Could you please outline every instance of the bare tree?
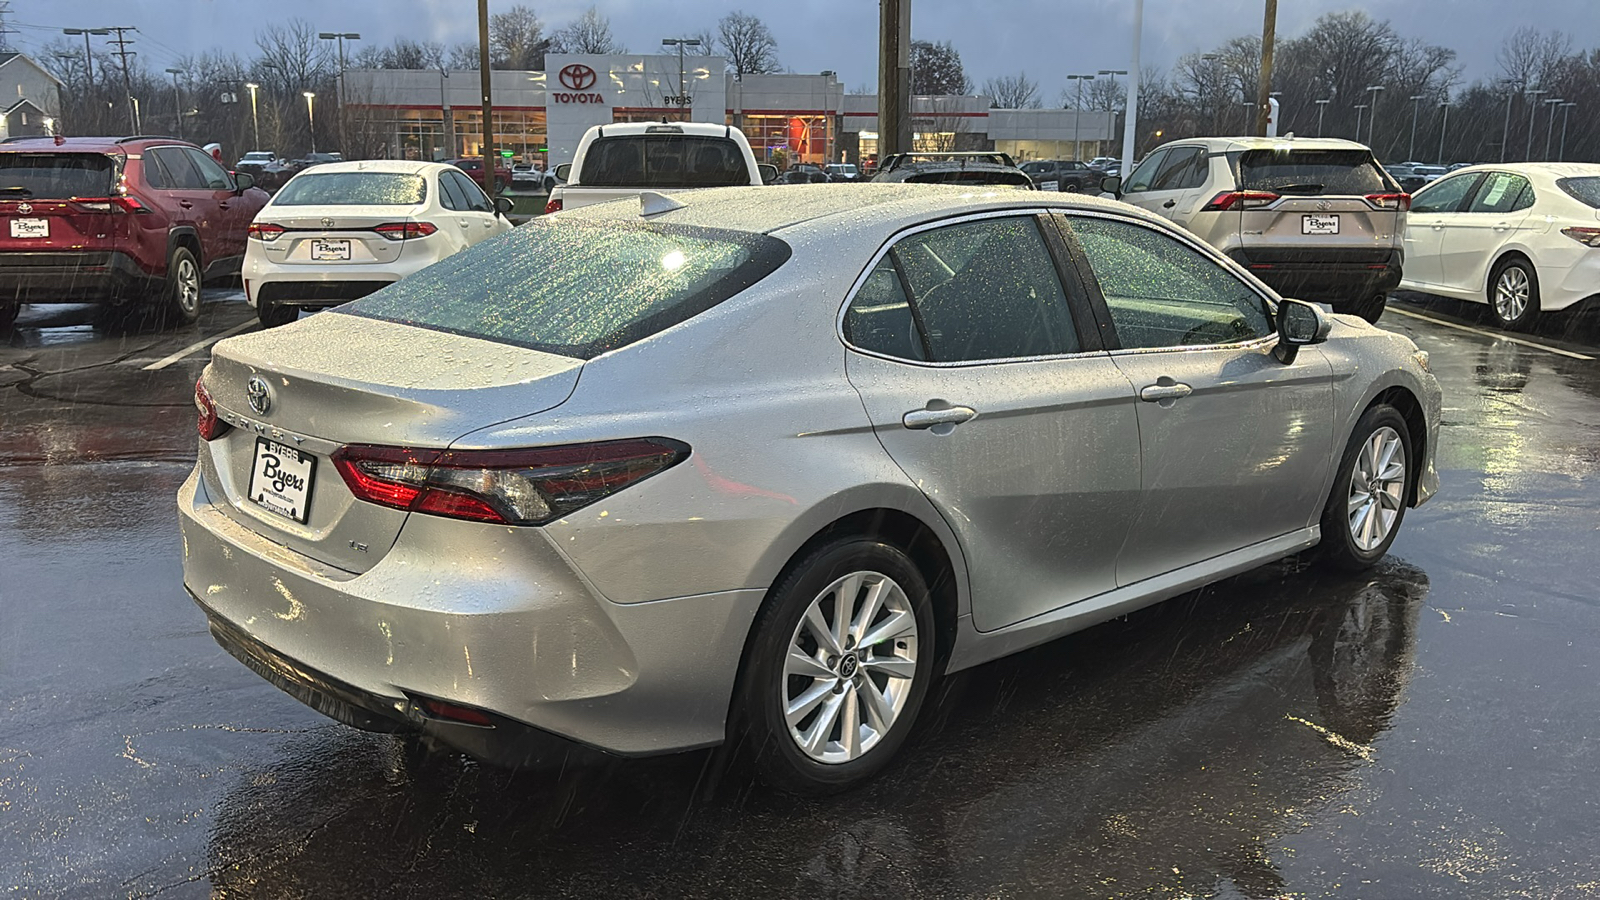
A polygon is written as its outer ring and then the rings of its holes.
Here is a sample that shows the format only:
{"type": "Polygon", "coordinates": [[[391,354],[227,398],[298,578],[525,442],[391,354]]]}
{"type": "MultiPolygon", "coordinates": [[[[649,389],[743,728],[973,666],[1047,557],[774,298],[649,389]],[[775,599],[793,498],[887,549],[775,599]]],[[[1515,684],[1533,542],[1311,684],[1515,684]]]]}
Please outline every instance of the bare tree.
{"type": "Polygon", "coordinates": [[[608,19],[599,13],[596,7],[592,6],[577,19],[553,33],[549,46],[550,52],[589,54],[614,54],[625,53],[626,49],[612,35],[608,19]]]}
{"type": "Polygon", "coordinates": [[[964,95],[970,92],[972,85],[964,70],[959,53],[949,41],[937,43],[913,40],[911,48],[912,92],[916,95],[964,95]]]}
{"type": "Polygon", "coordinates": [[[1559,31],[1543,32],[1528,26],[1522,26],[1507,36],[1496,56],[1506,79],[1524,87],[1543,85],[1566,58],[1572,55],[1571,36],[1559,31]]]}
{"type": "Polygon", "coordinates": [[[698,55],[707,56],[717,55],[718,49],[718,36],[712,29],[702,29],[688,37],[700,41],[699,46],[694,50],[698,55]]]}
{"type": "Polygon", "coordinates": [[[274,24],[257,33],[255,41],[260,53],[253,68],[256,79],[280,95],[298,94],[324,80],[330,70],[330,52],[327,43],[319,40],[317,28],[305,20],[296,18],[282,24],[274,24]]]}
{"type": "Polygon", "coordinates": [[[1039,84],[1028,78],[1024,71],[1017,74],[988,79],[980,92],[992,98],[992,107],[1006,109],[1038,109],[1042,105],[1038,92],[1039,84]]]}
{"type": "Polygon", "coordinates": [[[495,68],[517,70],[542,70],[544,66],[544,55],[551,42],[544,37],[544,24],[531,7],[519,4],[502,13],[491,15],[489,23],[491,63],[495,68]]]}
{"type": "Polygon", "coordinates": [[[480,55],[478,43],[474,41],[459,42],[451,47],[446,58],[448,68],[454,70],[478,70],[480,66],[480,55]]]}
{"type": "Polygon", "coordinates": [[[777,42],[766,25],[758,17],[739,11],[734,11],[723,17],[718,24],[718,34],[721,46],[738,79],[747,74],[767,74],[777,72],[781,69],[777,57],[777,42]]]}

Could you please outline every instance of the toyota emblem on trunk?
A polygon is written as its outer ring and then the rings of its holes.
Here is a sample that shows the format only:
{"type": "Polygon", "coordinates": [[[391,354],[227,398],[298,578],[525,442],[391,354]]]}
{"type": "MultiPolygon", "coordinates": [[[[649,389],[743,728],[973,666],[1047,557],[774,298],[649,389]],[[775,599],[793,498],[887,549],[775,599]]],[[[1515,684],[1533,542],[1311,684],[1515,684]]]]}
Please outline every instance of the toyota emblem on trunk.
{"type": "Polygon", "coordinates": [[[19,214],[26,215],[33,212],[33,208],[31,204],[27,202],[20,202],[17,207],[17,211],[19,214]]]}
{"type": "Polygon", "coordinates": [[[269,385],[265,379],[257,376],[249,378],[246,389],[248,403],[252,411],[259,415],[266,415],[271,408],[272,404],[269,385]]]}

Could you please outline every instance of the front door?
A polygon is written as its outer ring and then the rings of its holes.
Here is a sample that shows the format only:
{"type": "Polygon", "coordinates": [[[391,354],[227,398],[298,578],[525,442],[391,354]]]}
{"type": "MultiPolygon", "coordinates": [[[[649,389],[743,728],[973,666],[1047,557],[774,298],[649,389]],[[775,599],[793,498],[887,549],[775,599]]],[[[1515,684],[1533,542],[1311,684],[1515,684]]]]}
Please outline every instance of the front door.
{"type": "Polygon", "coordinates": [[[1428,186],[1414,197],[1406,223],[1403,270],[1406,281],[1420,285],[1442,285],[1443,271],[1440,259],[1445,231],[1483,175],[1479,173],[1468,173],[1448,177],[1428,186]]]}
{"type": "MultiPolygon", "coordinates": [[[[1148,182],[1138,181],[1129,189],[1138,196],[1130,201],[1143,208],[1186,226],[1201,204],[1199,195],[1205,183],[1209,162],[1205,149],[1198,146],[1178,146],[1169,148],[1148,182]]],[[[1136,173],[1141,177],[1148,163],[1136,173]]]]}
{"type": "MultiPolygon", "coordinates": [[[[969,572],[973,623],[982,631],[1000,628],[1115,588],[1115,556],[1131,524],[1139,478],[1137,421],[1130,384],[1096,342],[1092,328],[1080,337],[1054,260],[1067,258],[1058,233],[1042,230],[1035,216],[1007,214],[941,224],[903,237],[876,263],[846,313],[847,375],[861,396],[876,434],[889,455],[935,506],[959,539],[969,572]]],[[[1077,282],[1069,282],[1079,294],[1072,302],[1088,310],[1077,282]]]]}
{"type": "Polygon", "coordinates": [[[1096,280],[1119,345],[1110,355],[1136,392],[1142,466],[1138,513],[1117,561],[1117,583],[1125,586],[1305,528],[1319,519],[1333,444],[1333,397],[1330,365],[1316,348],[1304,348],[1291,366],[1274,359],[1275,329],[1262,295],[1208,254],[1169,234],[1126,220],[1077,214],[1067,219],[1096,280]]]}

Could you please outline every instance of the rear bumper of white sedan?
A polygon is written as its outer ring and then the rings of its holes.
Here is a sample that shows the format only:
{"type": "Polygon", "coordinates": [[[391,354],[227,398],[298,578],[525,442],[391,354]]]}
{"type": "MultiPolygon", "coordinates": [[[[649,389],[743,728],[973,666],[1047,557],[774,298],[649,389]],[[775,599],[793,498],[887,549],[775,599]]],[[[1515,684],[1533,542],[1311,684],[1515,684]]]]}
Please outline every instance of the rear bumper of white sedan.
{"type": "Polygon", "coordinates": [[[397,281],[436,262],[438,258],[435,253],[404,252],[393,262],[374,263],[283,264],[269,260],[264,252],[247,252],[241,274],[249,305],[259,308],[262,303],[310,308],[332,306],[362,297],[397,281]]]}
{"type": "Polygon", "coordinates": [[[417,731],[477,757],[505,765],[535,763],[570,742],[630,757],[720,744],[744,642],[764,592],[741,590],[630,604],[614,604],[596,593],[539,528],[516,528],[412,515],[389,553],[362,575],[318,563],[246,529],[214,507],[197,470],[179,492],[186,588],[207,614],[217,642],[268,681],[333,718],[370,731],[417,731]]]}

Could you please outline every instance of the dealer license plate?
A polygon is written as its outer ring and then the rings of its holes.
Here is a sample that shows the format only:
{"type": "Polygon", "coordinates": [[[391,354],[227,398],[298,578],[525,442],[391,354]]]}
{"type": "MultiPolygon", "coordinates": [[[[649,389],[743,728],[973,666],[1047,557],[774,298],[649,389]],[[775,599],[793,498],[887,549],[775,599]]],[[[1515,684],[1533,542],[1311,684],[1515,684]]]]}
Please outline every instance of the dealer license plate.
{"type": "Polygon", "coordinates": [[[329,240],[313,239],[311,243],[311,259],[319,261],[351,260],[350,240],[329,240]]]}
{"type": "Polygon", "coordinates": [[[49,220],[42,218],[19,218],[10,220],[10,237],[15,238],[47,238],[49,234],[49,220]]]}
{"type": "Polygon", "coordinates": [[[1059,181],[1042,181],[1040,184],[1038,189],[1042,191],[1059,191],[1059,181]]]}
{"type": "Polygon", "coordinates": [[[249,490],[249,499],[267,510],[302,523],[306,522],[316,458],[302,450],[264,438],[257,438],[249,490]]]}
{"type": "Polygon", "coordinates": [[[1323,215],[1307,214],[1302,217],[1302,234],[1310,235],[1340,234],[1339,216],[1335,214],[1331,215],[1323,215]]]}

